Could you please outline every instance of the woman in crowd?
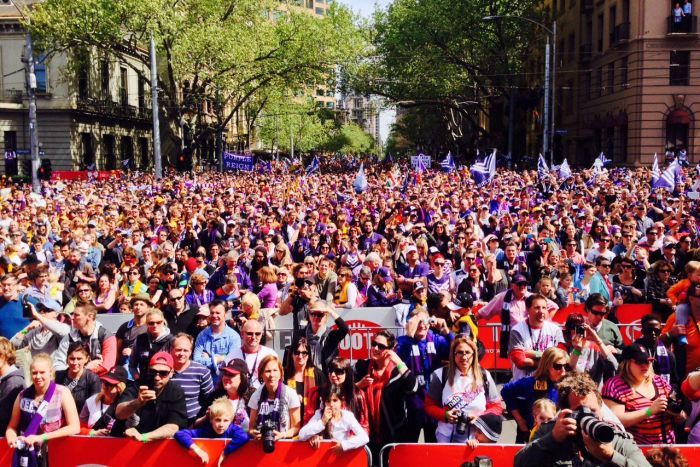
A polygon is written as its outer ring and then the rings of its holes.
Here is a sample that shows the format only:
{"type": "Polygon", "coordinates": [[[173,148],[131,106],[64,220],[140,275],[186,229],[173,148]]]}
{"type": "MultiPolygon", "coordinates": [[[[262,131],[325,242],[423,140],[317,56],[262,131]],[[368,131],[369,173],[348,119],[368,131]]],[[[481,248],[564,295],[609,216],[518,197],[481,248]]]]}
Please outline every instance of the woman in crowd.
{"type": "Polygon", "coordinates": [[[471,424],[478,417],[486,413],[490,413],[498,415],[502,413],[501,400],[497,387],[489,372],[479,365],[477,345],[471,340],[459,336],[451,344],[448,365],[435,371],[431,377],[429,390],[425,400],[425,412],[437,421],[436,439],[441,443],[463,443],[475,437],[471,424]],[[463,423],[468,420],[466,429],[462,430],[457,426],[463,423]]]}
{"type": "Polygon", "coordinates": [[[258,273],[259,280],[263,284],[261,289],[257,294],[261,308],[272,308],[276,306],[278,293],[277,286],[277,276],[274,270],[271,266],[265,266],[260,269],[258,273]]]}
{"type": "Polygon", "coordinates": [[[563,333],[565,342],[558,345],[570,355],[569,367],[574,371],[588,373],[593,381],[602,387],[603,382],[615,375],[618,367],[617,360],[592,327],[587,324],[584,316],[578,313],[573,313],[567,317],[563,333]]]}
{"type": "MultiPolygon", "coordinates": [[[[34,449],[28,453],[28,449],[17,449],[14,456],[34,456],[38,457],[37,465],[46,465],[47,459],[45,446],[49,440],[76,435],[80,432],[79,416],[72,395],[68,389],[55,383],[54,378],[53,363],[51,357],[47,354],[39,354],[33,358],[30,367],[32,384],[18,395],[12,410],[12,415],[5,435],[9,448],[17,448],[21,445],[34,449]],[[46,402],[46,409],[38,424],[34,422],[39,407],[42,402],[46,402]]],[[[22,463],[21,457],[18,466],[22,463]]]]}
{"type": "Polygon", "coordinates": [[[432,269],[426,278],[429,294],[440,293],[446,293],[451,295],[455,290],[454,278],[447,272],[445,267],[446,263],[445,258],[440,254],[436,254],[432,260],[432,269]]]}
{"type": "Polygon", "coordinates": [[[100,392],[101,387],[100,378],[91,371],[84,367],[90,360],[90,355],[89,348],[81,341],[71,342],[68,348],[66,361],[67,365],[67,369],[56,372],[56,383],[65,387],[70,391],[73,396],[77,411],[81,411],[86,400],[90,397],[100,392]]]}
{"type": "Polygon", "coordinates": [[[329,385],[342,388],[343,394],[342,400],[345,408],[353,413],[365,431],[369,434],[369,421],[367,404],[364,391],[360,390],[355,384],[353,369],[349,360],[340,357],[336,357],[330,362],[327,373],[329,385]]]}
{"type": "Polygon", "coordinates": [[[190,288],[185,297],[186,301],[190,306],[199,307],[207,304],[214,300],[215,298],[214,292],[206,288],[207,280],[205,276],[199,273],[196,273],[191,276],[190,283],[190,288]]]}
{"type": "Polygon", "coordinates": [[[81,434],[86,434],[90,436],[101,436],[120,435],[125,429],[135,425],[136,420],[132,418],[126,422],[116,420],[116,407],[120,397],[126,388],[128,381],[128,375],[124,367],[118,366],[101,377],[101,390],[87,399],[80,413],[81,434]]]}
{"type": "Polygon", "coordinates": [[[16,367],[16,354],[15,349],[8,339],[4,337],[0,337],[0,434],[4,434],[10,420],[12,409],[18,394],[25,388],[25,381],[21,370],[16,367]]]}
{"type": "Polygon", "coordinates": [[[517,427],[516,443],[523,443],[529,441],[530,431],[535,425],[532,413],[532,407],[535,401],[541,398],[547,398],[556,403],[558,398],[556,387],[560,379],[566,374],[569,361],[567,353],[561,349],[553,346],[544,351],[534,375],[505,384],[501,391],[506,407],[515,420],[517,427]]]}
{"type": "MultiPolygon", "coordinates": [[[[401,291],[395,285],[393,277],[388,267],[380,267],[375,274],[372,285],[368,288],[367,295],[367,302],[364,306],[371,307],[387,307],[392,306],[400,302],[402,298],[401,291]]],[[[362,271],[360,275],[362,278],[362,271]]]]}
{"type": "Polygon", "coordinates": [[[275,245],[275,246],[272,258],[270,258],[270,263],[275,266],[280,267],[285,267],[285,264],[292,262],[290,253],[289,249],[285,243],[282,241],[275,245]]]}
{"type": "Polygon", "coordinates": [[[313,355],[310,351],[306,337],[302,337],[295,340],[289,348],[286,358],[286,362],[284,374],[286,375],[286,385],[295,390],[301,401],[300,410],[302,426],[308,422],[319,407],[320,403],[320,388],[326,384],[324,374],[315,364],[313,355]]]}
{"type": "Polygon", "coordinates": [[[625,428],[638,444],[673,444],[675,440],[674,427],[684,416],[680,407],[670,401],[671,387],[663,378],[654,374],[652,363],[654,359],[646,348],[638,343],[624,348],[619,369],[619,374],[608,380],[603,387],[602,395],[606,404],[620,420],[625,428]]]}
{"type": "Polygon", "coordinates": [[[645,295],[644,290],[645,274],[638,270],[632,258],[623,257],[619,264],[620,268],[620,273],[612,277],[613,286],[614,290],[619,293],[624,304],[635,304],[644,303],[645,295]]]}
{"type": "Polygon", "coordinates": [[[268,355],[262,359],[259,365],[259,378],[261,385],[251,396],[248,405],[250,416],[249,433],[255,439],[260,440],[262,435],[259,428],[269,425],[273,427],[275,440],[290,439],[298,434],[300,427],[300,407],[301,403],[296,391],[283,383],[284,374],[282,363],[276,355],[268,355]]]}
{"type": "Polygon", "coordinates": [[[472,296],[473,302],[481,304],[485,304],[493,298],[493,289],[488,286],[480,268],[477,264],[471,263],[466,270],[467,275],[458,286],[457,295],[466,292],[472,296]]]}
{"type": "Polygon", "coordinates": [[[105,274],[101,274],[97,284],[97,289],[93,301],[99,313],[113,313],[118,311],[117,302],[117,289],[114,285],[109,275],[105,274]]]}
{"type": "Polygon", "coordinates": [[[673,304],[667,295],[668,289],[677,282],[676,278],[673,274],[673,267],[667,260],[658,260],[653,264],[645,280],[646,302],[652,304],[652,313],[660,316],[664,322],[673,312],[673,304]]]}
{"type": "Polygon", "coordinates": [[[338,272],[338,282],[333,302],[338,307],[347,309],[351,309],[355,307],[357,302],[358,292],[357,286],[352,282],[352,272],[349,268],[343,267],[338,272]]]}
{"type": "MultiPolygon", "coordinates": [[[[214,399],[222,396],[226,396],[230,402],[233,408],[234,416],[233,422],[248,432],[250,419],[246,408],[250,395],[251,386],[248,377],[248,367],[244,359],[233,359],[220,369],[220,373],[221,379],[214,394],[214,399]]],[[[204,415],[194,424],[198,426],[205,422],[207,417],[204,415]]]]}

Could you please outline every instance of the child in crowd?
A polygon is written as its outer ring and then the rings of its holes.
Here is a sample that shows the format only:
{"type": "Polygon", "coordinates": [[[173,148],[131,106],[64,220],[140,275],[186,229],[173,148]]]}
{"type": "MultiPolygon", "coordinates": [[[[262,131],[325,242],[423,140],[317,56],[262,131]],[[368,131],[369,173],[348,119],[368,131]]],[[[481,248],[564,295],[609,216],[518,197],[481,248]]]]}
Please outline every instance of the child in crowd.
{"type": "Polygon", "coordinates": [[[208,453],[194,443],[193,438],[230,438],[216,465],[221,466],[225,457],[243,446],[248,440],[248,434],[240,427],[232,423],[234,415],[233,408],[227,397],[219,397],[211,405],[208,412],[209,418],[209,423],[200,428],[179,430],[174,436],[175,440],[186,449],[191,450],[199,457],[203,464],[208,464],[209,460],[208,453]]]}
{"type": "Polygon", "coordinates": [[[498,442],[502,429],[502,416],[490,413],[486,413],[474,419],[472,423],[473,427],[476,428],[472,439],[467,440],[467,445],[473,449],[476,449],[480,443],[494,443],[498,442]]]}
{"type": "MultiPolygon", "coordinates": [[[[686,278],[680,281],[668,289],[667,294],[673,305],[677,306],[675,313],[676,320],[676,324],[684,326],[688,324],[689,314],[689,307],[686,302],[687,296],[687,292],[691,285],[696,285],[700,284],[700,262],[696,261],[689,261],[685,267],[686,278]]],[[[687,345],[688,341],[686,335],[678,335],[678,345],[687,345]]]]}
{"type": "Polygon", "coordinates": [[[324,399],[324,407],[316,411],[309,423],[302,427],[299,433],[299,439],[303,441],[310,440],[311,447],[319,448],[320,437],[315,435],[320,435],[325,439],[332,439],[336,441],[334,447],[343,451],[359,448],[368,443],[369,437],[352,412],[342,409],[344,399],[342,388],[338,386],[332,386],[329,392],[324,399]]]}
{"type": "Polygon", "coordinates": [[[558,286],[556,290],[556,294],[557,300],[563,309],[569,305],[575,303],[574,295],[576,291],[573,287],[573,278],[572,274],[568,273],[562,273],[559,278],[558,286]]]}
{"type": "Polygon", "coordinates": [[[557,409],[553,401],[546,398],[542,398],[535,401],[532,408],[532,413],[535,423],[530,436],[530,441],[532,441],[535,434],[541,425],[550,421],[556,417],[557,409]]]}

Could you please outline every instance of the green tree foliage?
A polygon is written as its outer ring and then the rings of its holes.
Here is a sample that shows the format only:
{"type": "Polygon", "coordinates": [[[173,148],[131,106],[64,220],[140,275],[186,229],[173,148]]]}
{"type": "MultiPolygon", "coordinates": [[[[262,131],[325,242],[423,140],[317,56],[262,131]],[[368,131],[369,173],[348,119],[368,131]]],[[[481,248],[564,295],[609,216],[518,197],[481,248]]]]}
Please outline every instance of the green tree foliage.
{"type": "Polygon", "coordinates": [[[162,110],[166,118],[166,129],[179,147],[177,129],[183,115],[196,115],[192,126],[201,132],[194,139],[206,137],[204,133],[223,129],[238,110],[250,108],[260,111],[264,98],[252,103],[258,94],[264,94],[271,89],[285,89],[298,92],[315,83],[333,81],[336,66],[357,61],[366,48],[364,37],[356,25],[356,19],[346,7],[334,3],[322,19],[274,0],[48,0],[35,4],[31,14],[31,29],[38,47],[50,53],[60,52],[93,51],[119,59],[129,52],[123,45],[130,44],[147,54],[149,35],[153,33],[157,43],[162,110]],[[205,101],[215,102],[216,116],[212,124],[210,116],[197,111],[205,101]]]}
{"type": "Polygon", "coordinates": [[[355,124],[346,124],[331,139],[326,146],[328,150],[345,154],[359,155],[364,154],[376,153],[376,147],[373,138],[359,126],[355,124]]]}

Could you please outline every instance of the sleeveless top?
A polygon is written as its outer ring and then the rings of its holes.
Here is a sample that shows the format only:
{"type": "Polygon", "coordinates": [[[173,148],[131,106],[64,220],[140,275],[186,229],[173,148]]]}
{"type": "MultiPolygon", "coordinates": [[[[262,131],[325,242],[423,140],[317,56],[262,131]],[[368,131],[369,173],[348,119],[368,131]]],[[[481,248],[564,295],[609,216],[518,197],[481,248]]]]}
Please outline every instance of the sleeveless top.
{"type": "MultiPolygon", "coordinates": [[[[38,430],[37,434],[47,433],[55,431],[62,427],[65,422],[61,405],[62,401],[62,393],[64,386],[56,384],[56,389],[50,403],[48,404],[46,413],[38,430]]],[[[37,402],[33,401],[36,393],[33,385],[23,390],[20,394],[20,422],[19,426],[21,434],[28,427],[41,401],[37,402]]]]}

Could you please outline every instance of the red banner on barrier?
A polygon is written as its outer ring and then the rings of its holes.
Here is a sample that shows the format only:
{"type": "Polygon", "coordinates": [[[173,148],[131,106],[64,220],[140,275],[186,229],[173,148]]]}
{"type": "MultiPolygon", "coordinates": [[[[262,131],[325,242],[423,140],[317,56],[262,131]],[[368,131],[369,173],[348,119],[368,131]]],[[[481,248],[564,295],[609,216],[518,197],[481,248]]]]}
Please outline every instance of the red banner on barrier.
{"type": "MultiPolygon", "coordinates": [[[[198,458],[189,453],[174,440],[167,440],[142,443],[129,439],[101,437],[82,437],[78,436],[51,441],[49,445],[49,466],[54,467],[72,467],[84,465],[118,467],[155,466],[202,467],[198,458]]],[[[365,450],[360,449],[338,454],[333,448],[333,443],[323,443],[319,449],[314,449],[306,442],[277,442],[273,453],[265,454],[259,442],[250,442],[244,447],[228,456],[223,466],[246,466],[287,467],[291,465],[301,465],[311,467],[318,467],[330,465],[344,467],[368,467],[368,457],[365,450]]],[[[208,453],[210,459],[209,466],[215,466],[226,444],[226,440],[197,440],[196,444],[208,453]]],[[[0,460],[3,454],[0,450],[0,460]]],[[[10,465],[1,463],[0,466],[10,465]]]]}
{"type": "Polygon", "coordinates": [[[51,178],[52,181],[63,180],[67,181],[88,180],[88,173],[97,174],[93,176],[99,181],[107,180],[113,178],[121,178],[121,171],[97,171],[93,172],[83,171],[52,171],[51,178]]]}
{"type": "MultiPolygon", "coordinates": [[[[479,338],[484,345],[486,353],[481,362],[484,369],[491,370],[511,370],[511,361],[507,358],[502,358],[499,356],[500,326],[479,325],[479,338]]],[[[496,315],[487,321],[488,324],[496,324],[500,325],[500,316],[496,315]]]]}
{"type": "Polygon", "coordinates": [[[620,326],[620,330],[625,344],[628,345],[641,336],[641,319],[643,316],[652,312],[652,306],[649,304],[624,304],[617,307],[616,314],[620,324],[626,326],[620,326]]]}

